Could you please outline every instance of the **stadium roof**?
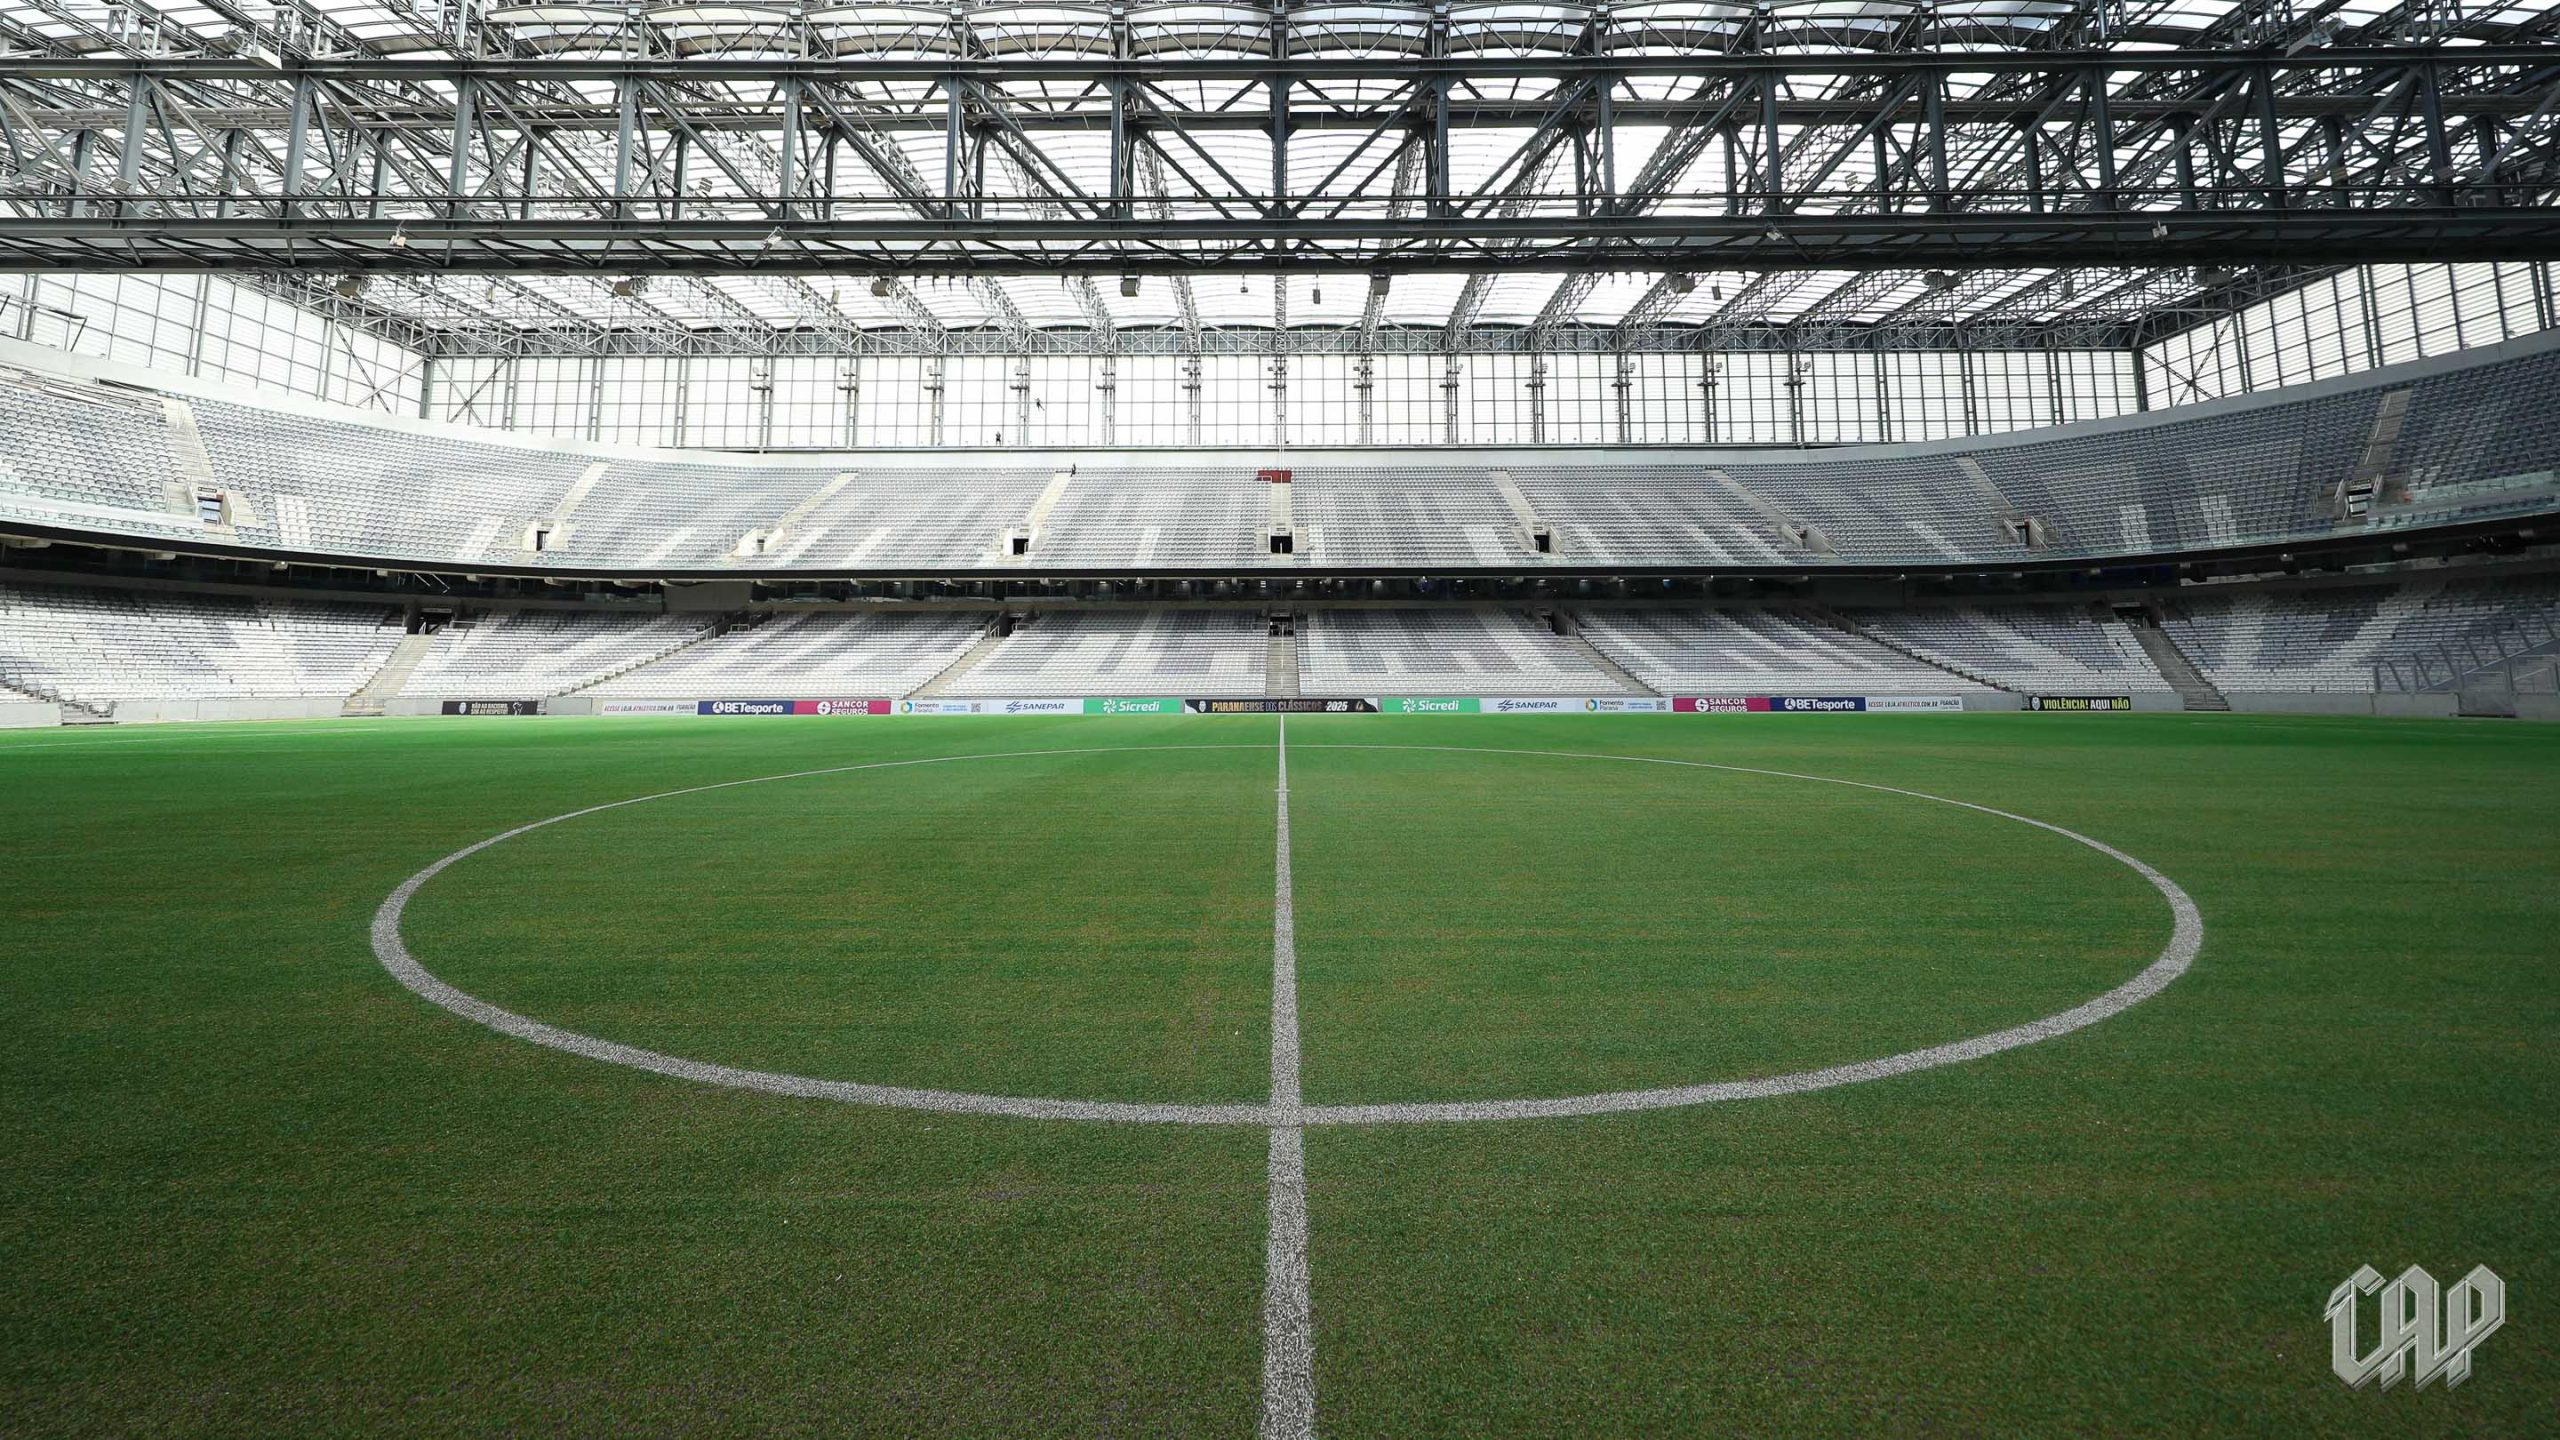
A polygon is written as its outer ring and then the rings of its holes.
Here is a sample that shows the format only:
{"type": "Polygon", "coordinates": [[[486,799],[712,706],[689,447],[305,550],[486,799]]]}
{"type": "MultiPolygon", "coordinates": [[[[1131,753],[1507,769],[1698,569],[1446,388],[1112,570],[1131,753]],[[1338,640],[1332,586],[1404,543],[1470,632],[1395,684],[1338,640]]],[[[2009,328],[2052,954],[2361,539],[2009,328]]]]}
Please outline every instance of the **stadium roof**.
{"type": "Polygon", "coordinates": [[[1635,3],[716,5],[0,0],[0,266],[230,270],[432,354],[1194,350],[1268,343],[1338,349],[2115,346],[2214,315],[2354,261],[2560,256],[2560,0],[2475,6],[2308,0],[1639,0],[1635,3]]]}

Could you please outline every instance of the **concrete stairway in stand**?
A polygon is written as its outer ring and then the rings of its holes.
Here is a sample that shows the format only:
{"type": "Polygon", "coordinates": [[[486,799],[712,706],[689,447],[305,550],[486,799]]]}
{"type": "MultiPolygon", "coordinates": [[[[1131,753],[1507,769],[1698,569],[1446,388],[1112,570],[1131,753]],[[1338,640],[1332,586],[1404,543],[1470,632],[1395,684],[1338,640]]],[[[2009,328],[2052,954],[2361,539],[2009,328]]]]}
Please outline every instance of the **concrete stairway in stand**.
{"type": "Polygon", "coordinates": [[[949,685],[966,673],[1006,640],[1001,623],[992,619],[977,640],[949,664],[913,692],[911,699],[942,695],[949,685]]]}
{"type": "Polygon", "coordinates": [[[2128,621],[2128,627],[2153,664],[2181,696],[2189,711],[2227,712],[2230,708],[2226,698],[2181,651],[2170,636],[2156,623],[2156,618],[2146,616],[2142,621],[2128,621]]]}
{"type": "Polygon", "coordinates": [[[1650,697],[1658,693],[1589,641],[1583,633],[1579,615],[1561,610],[1557,616],[1564,623],[1556,629],[1561,639],[1595,668],[1612,679],[1625,694],[1650,697]]]}
{"type": "Polygon", "coordinates": [[[622,676],[669,658],[739,628],[750,628],[764,624],[771,618],[769,613],[756,612],[745,615],[727,617],[656,652],[556,693],[555,697],[584,693],[622,676]]]}
{"type": "Polygon", "coordinates": [[[1296,697],[1302,694],[1297,640],[1294,634],[1274,634],[1268,640],[1265,695],[1272,697],[1296,697]]]}
{"type": "Polygon", "coordinates": [[[387,701],[400,693],[407,680],[431,647],[435,638],[434,634],[406,634],[396,643],[380,668],[353,694],[342,703],[342,716],[379,716],[385,713],[387,701]]]}
{"type": "Polygon", "coordinates": [[[2016,688],[1982,672],[1915,649],[1892,638],[1869,631],[1844,614],[1823,605],[1806,604],[1799,607],[1803,614],[1816,622],[1899,654],[1930,667],[1996,690],[2016,692],[2016,688]]]}

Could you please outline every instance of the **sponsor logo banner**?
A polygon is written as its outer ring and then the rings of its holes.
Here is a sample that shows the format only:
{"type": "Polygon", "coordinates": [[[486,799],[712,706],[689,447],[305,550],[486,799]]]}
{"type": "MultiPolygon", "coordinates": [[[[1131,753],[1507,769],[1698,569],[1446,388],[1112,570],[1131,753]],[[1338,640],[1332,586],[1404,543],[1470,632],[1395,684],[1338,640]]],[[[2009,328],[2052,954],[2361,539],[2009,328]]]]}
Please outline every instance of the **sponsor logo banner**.
{"type": "Polygon", "coordinates": [[[1596,697],[1585,701],[1583,708],[1590,713],[1660,713],[1670,710],[1670,701],[1660,698],[1596,697]]]}
{"type": "Polygon", "coordinates": [[[1480,713],[1481,705],[1477,697],[1385,697],[1378,702],[1381,713],[1400,714],[1469,714],[1480,713]]]}
{"type": "Polygon", "coordinates": [[[2130,711],[2134,708],[2130,695],[2070,695],[2066,696],[2033,695],[2026,697],[2025,709],[2032,711],[2080,712],[2130,711]]]}
{"type": "Polygon", "coordinates": [[[1181,702],[1184,710],[1196,714],[1370,713],[1378,713],[1381,707],[1378,701],[1368,698],[1273,697],[1232,699],[1192,698],[1181,702]]]}
{"type": "Polygon", "coordinates": [[[1854,713],[1872,710],[1961,709],[1961,701],[1948,697],[1785,696],[1676,696],[1668,708],[1677,713],[1854,713]]]}
{"type": "Polygon", "coordinates": [[[792,713],[793,702],[786,700],[705,700],[697,703],[696,713],[705,716],[764,716],[787,715],[792,713]]]}
{"type": "Polygon", "coordinates": [[[609,700],[600,702],[598,713],[606,716],[679,715],[692,716],[698,713],[697,702],[686,700],[609,700]]]}
{"type": "Polygon", "coordinates": [[[538,700],[448,700],[441,703],[441,713],[448,715],[485,716],[532,716],[540,713],[538,700]]]}
{"type": "Polygon", "coordinates": [[[911,699],[900,702],[898,709],[901,714],[924,715],[973,715],[982,713],[980,700],[911,699]]]}
{"type": "Polygon", "coordinates": [[[1092,715],[1179,714],[1184,713],[1185,701],[1174,697],[1088,697],[1079,702],[1064,702],[1066,709],[1092,715]]]}
{"type": "Polygon", "coordinates": [[[891,702],[884,699],[827,699],[823,700],[800,700],[792,702],[791,713],[798,715],[843,716],[884,715],[890,714],[891,702]]]}
{"type": "Polygon", "coordinates": [[[1562,713],[1581,710],[1585,701],[1581,698],[1539,697],[1485,697],[1480,702],[1482,712],[1493,714],[1517,714],[1562,713]]]}

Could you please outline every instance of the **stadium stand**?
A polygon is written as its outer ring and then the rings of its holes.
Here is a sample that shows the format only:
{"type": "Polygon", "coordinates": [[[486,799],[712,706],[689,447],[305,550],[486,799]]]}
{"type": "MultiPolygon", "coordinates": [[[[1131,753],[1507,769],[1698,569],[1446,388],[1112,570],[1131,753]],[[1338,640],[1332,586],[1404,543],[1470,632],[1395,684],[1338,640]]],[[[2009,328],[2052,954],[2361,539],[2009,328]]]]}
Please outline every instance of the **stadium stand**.
{"type": "Polygon", "coordinates": [[[1351,610],[1310,612],[1299,625],[1301,689],[1311,695],[1405,694],[1604,695],[1623,693],[1624,687],[1563,637],[1517,612],[1490,607],[1442,610],[1351,610]]]}
{"type": "Polygon", "coordinates": [[[179,477],[163,406],[157,397],[50,379],[0,366],[0,512],[43,524],[90,527],[112,532],[154,533],[195,517],[175,514],[165,485],[179,477]]]}
{"type": "Polygon", "coordinates": [[[498,559],[517,549],[525,528],[573,486],[588,462],[576,455],[532,443],[496,443],[460,430],[420,434],[214,400],[197,400],[192,409],[218,486],[248,497],[260,524],[240,527],[239,541],[307,552],[467,562],[498,559]]]}
{"type": "Polygon", "coordinates": [[[1444,452],[1379,451],[1299,462],[1291,501],[1300,543],[1286,556],[1266,547],[1269,493],[1246,458],[1176,461],[1156,467],[941,463],[894,455],[730,463],[492,438],[481,432],[263,408],[181,390],[210,484],[238,502],[234,518],[211,526],[171,492],[190,455],[150,391],[28,370],[0,383],[0,516],[35,524],[366,558],[648,572],[752,566],[901,573],[1018,568],[1524,570],[1559,563],[1678,567],[1974,564],[2040,558],[2158,556],[2560,510],[2560,343],[2541,340],[2294,391],[2013,436],[1823,451],[1486,456],[1458,465],[1444,452]],[[2379,410],[2397,396],[2409,407],[2391,468],[2365,496],[2347,493],[2379,410]],[[1553,552],[1535,549],[1531,521],[1553,531],[1553,552]],[[531,548],[534,525],[547,520],[557,543],[531,548]]]}
{"type": "Polygon", "coordinates": [[[913,692],[972,644],[988,623],[985,614],[890,615],[805,612],[775,615],[762,624],[741,626],[591,687],[585,693],[608,698],[734,698],[752,696],[824,696],[896,698],[913,692]]]}
{"type": "Polygon", "coordinates": [[[2019,692],[2057,694],[2167,692],[2173,689],[2121,621],[2069,607],[2047,605],[1955,609],[1919,608],[1896,612],[1851,612],[1849,618],[1867,634],[1923,660],[1992,685],[2019,692]]]}
{"type": "Polygon", "coordinates": [[[1265,617],[1250,612],[1157,608],[1145,610],[1042,614],[1032,617],[981,659],[945,684],[943,692],[955,696],[1153,695],[1223,697],[1263,695],[1268,638],[1265,617]]]}
{"type": "Polygon", "coordinates": [[[177,597],[127,591],[0,585],[0,681],[16,689],[86,705],[153,699],[343,697],[359,688],[401,638],[394,611],[371,606],[288,603],[200,596],[177,597]]]}
{"type": "Polygon", "coordinates": [[[1582,635],[1611,660],[1659,693],[1923,694],[1957,695],[1994,688],[1892,649],[1864,636],[1845,632],[1800,615],[1759,610],[1602,609],[1582,616],[1582,635]]]}
{"type": "Polygon", "coordinates": [[[2422,652],[2445,643],[2512,627],[2531,616],[2546,630],[2560,619],[2560,581],[2540,577],[2465,584],[2430,582],[2185,598],[2169,605],[2161,627],[2219,690],[2241,693],[2360,693],[2375,690],[2374,663],[2422,652]]]}
{"type": "Polygon", "coordinates": [[[715,568],[757,551],[748,537],[768,533],[824,479],[808,470],[671,462],[608,462],[575,507],[562,517],[568,532],[556,549],[545,548],[543,559],[556,564],[592,562],[598,558],[634,556],[642,567],[683,570],[715,568]]]}
{"type": "MultiPolygon", "coordinates": [[[[269,698],[395,700],[590,698],[1200,696],[1751,694],[1813,695],[2184,694],[2189,708],[2218,708],[2217,690],[2256,696],[2407,692],[2409,683],[2380,684],[2376,665],[2428,653],[2496,658],[2560,645],[2560,577],[2534,576],[2263,588],[2153,602],[2162,621],[2151,634],[2084,602],[1824,611],[1812,606],[1597,608],[1566,616],[1568,635],[1527,612],[1488,605],[1429,608],[1306,608],[1275,638],[1262,605],[1031,611],[1000,637],[988,611],[759,611],[714,618],[570,610],[498,611],[409,637],[390,607],[49,585],[0,585],[0,701],[21,696],[104,709],[126,702],[269,698]],[[1295,688],[1269,689],[1273,656],[1296,660],[1295,688]],[[2192,662],[2186,688],[2158,667],[2192,662]]],[[[2464,666],[2441,662],[2421,674],[2447,680],[2464,666]]]]}
{"type": "Polygon", "coordinates": [[[1268,486],[1247,482],[1228,470],[1102,470],[1087,466],[1071,480],[1033,553],[1042,564],[1138,569],[1204,569],[1249,567],[1267,562],[1268,486]]]}
{"type": "Polygon", "coordinates": [[[781,552],[785,561],[873,568],[970,568],[997,565],[1007,530],[1026,522],[1041,493],[1053,482],[1053,472],[1044,468],[989,468],[963,471],[882,470],[862,472],[839,493],[816,506],[795,528],[796,539],[787,539],[781,552]]]}
{"type": "Polygon", "coordinates": [[[1457,568],[1518,566],[1536,561],[1489,470],[1434,467],[1344,469],[1325,467],[1295,469],[1293,507],[1301,541],[1290,561],[1336,568],[1457,568]]]}
{"type": "Polygon", "coordinates": [[[1536,513],[1556,526],[1560,558],[1612,564],[1635,564],[1654,556],[1686,553],[1708,564],[1755,565],[1783,563],[1789,556],[1772,524],[1707,467],[1617,464],[1569,465],[1517,466],[1509,471],[1536,513]]]}
{"type": "Polygon", "coordinates": [[[708,635],[708,621],[695,617],[601,614],[566,611],[522,611],[457,622],[440,633],[400,692],[405,696],[429,698],[540,699],[592,685],[667,655],[708,635]]]}

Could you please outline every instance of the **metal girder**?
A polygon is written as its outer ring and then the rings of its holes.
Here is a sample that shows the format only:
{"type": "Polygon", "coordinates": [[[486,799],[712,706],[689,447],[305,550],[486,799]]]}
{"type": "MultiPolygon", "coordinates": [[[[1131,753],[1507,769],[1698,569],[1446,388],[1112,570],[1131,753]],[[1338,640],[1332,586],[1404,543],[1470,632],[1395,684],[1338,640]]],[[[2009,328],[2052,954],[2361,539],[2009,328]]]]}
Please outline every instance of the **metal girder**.
{"type": "MultiPolygon", "coordinates": [[[[352,41],[277,21],[277,59],[136,52],[0,55],[0,268],[490,270],[578,273],[1172,274],[1247,267],[1285,273],[1991,268],[2547,258],[2560,254],[2551,134],[2560,110],[2560,54],[2544,43],[2257,49],[1915,50],[1866,53],[1228,58],[972,55],[941,59],[338,53],[352,41]],[[1324,132],[1353,140],[1358,158],[1292,171],[1286,162],[1324,132]],[[929,130],[946,136],[942,183],[919,172],[901,140],[929,130]],[[1643,127],[1651,157],[1622,191],[1614,160],[1626,127],[1643,127]]],[[[102,52],[116,37],[90,25],[81,43],[102,52]]]]}
{"type": "MultiPolygon", "coordinates": [[[[1278,339],[1267,329],[1207,330],[1196,341],[1176,327],[1118,328],[1111,352],[1097,352],[1082,329],[1034,330],[1020,340],[996,328],[959,330],[875,329],[845,333],[738,323],[691,326],[680,339],[645,329],[603,329],[585,325],[526,328],[493,323],[466,328],[446,327],[427,333],[414,348],[434,359],[675,355],[785,357],[858,355],[1003,357],[1109,353],[1123,356],[1272,355],[1278,339]]],[[[1450,351],[1442,327],[1382,327],[1366,334],[1355,328],[1297,328],[1286,335],[1286,354],[1415,355],[1560,353],[1705,353],[1729,351],[1830,350],[1872,352],[1994,348],[2125,349],[2135,325],[2120,317],[2040,324],[2019,321],[1988,327],[1981,321],[1919,319],[1889,324],[1747,322],[1659,328],[1628,335],[1610,326],[1566,326],[1536,337],[1526,328],[1473,330],[1463,351],[1450,351]]]]}
{"type": "MultiPolygon", "coordinates": [[[[1173,210],[1166,189],[1161,156],[1152,149],[1142,149],[1137,158],[1138,183],[1143,197],[1151,212],[1161,220],[1170,219],[1173,210]]],[[[1178,274],[1169,278],[1174,290],[1178,323],[1190,350],[1197,354],[1201,341],[1201,323],[1191,276],[1178,274]]]]}

